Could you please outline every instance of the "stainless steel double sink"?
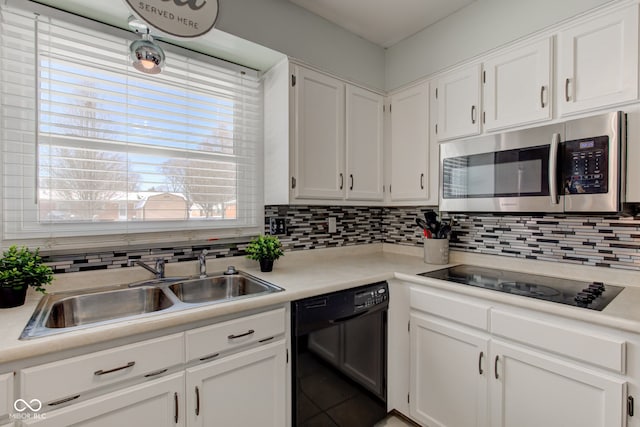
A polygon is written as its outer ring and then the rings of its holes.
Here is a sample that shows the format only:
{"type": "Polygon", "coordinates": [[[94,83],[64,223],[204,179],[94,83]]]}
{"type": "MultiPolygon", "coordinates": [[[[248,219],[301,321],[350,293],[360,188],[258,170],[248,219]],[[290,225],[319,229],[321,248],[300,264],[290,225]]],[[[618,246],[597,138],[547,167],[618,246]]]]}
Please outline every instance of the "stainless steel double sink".
{"type": "Polygon", "coordinates": [[[240,271],[235,274],[226,275],[222,273],[210,275],[203,278],[171,277],[85,291],[61,292],[46,294],[37,307],[19,339],[30,339],[68,331],[93,327],[125,320],[131,320],[161,313],[166,313],[198,306],[213,304],[278,292],[284,289],[240,271]]]}

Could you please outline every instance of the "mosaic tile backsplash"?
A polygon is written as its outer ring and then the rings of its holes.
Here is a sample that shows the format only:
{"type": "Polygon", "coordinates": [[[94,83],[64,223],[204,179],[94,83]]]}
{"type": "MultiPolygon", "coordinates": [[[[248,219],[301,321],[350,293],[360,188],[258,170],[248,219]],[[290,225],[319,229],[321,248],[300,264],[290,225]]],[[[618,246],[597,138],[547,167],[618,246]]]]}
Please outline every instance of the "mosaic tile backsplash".
{"type": "MultiPolygon", "coordinates": [[[[636,270],[640,271],[640,216],[582,216],[546,215],[542,216],[488,215],[456,215],[450,245],[454,250],[542,260],[636,270]]],[[[422,246],[422,232],[415,224],[416,216],[421,216],[430,208],[422,207],[346,207],[324,206],[265,206],[265,232],[269,233],[269,220],[273,217],[283,217],[286,223],[286,235],[279,236],[286,251],[303,250],[384,242],[388,243],[415,246],[422,246]],[[336,217],[336,233],[328,233],[328,217],[336,217]]],[[[209,246],[191,246],[125,251],[101,251],[68,255],[44,255],[45,261],[54,268],[55,274],[100,269],[128,267],[137,259],[153,263],[154,258],[163,257],[167,262],[194,261],[202,249],[208,249],[211,257],[243,256],[247,241],[233,243],[216,243],[209,246]]],[[[447,220],[451,217],[445,213],[442,218],[447,220]]]]}

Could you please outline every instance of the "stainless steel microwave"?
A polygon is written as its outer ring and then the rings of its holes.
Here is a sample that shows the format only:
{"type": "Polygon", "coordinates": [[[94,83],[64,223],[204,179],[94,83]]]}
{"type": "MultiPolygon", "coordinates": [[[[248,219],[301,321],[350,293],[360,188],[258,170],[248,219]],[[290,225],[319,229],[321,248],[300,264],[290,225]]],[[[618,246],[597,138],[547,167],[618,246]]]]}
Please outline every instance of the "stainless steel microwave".
{"type": "Polygon", "coordinates": [[[622,112],[615,112],[526,130],[509,132],[440,144],[440,210],[452,212],[577,212],[609,213],[621,211],[625,193],[626,115],[622,112]]]}

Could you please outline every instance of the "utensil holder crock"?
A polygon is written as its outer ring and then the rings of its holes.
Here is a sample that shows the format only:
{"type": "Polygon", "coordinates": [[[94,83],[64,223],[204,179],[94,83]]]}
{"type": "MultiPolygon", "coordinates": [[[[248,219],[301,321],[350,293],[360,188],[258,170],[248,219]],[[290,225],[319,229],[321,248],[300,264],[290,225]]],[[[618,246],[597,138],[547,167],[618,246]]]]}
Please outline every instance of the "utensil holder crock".
{"type": "Polygon", "coordinates": [[[430,264],[449,264],[449,239],[444,239],[424,238],[424,262],[430,264]]]}

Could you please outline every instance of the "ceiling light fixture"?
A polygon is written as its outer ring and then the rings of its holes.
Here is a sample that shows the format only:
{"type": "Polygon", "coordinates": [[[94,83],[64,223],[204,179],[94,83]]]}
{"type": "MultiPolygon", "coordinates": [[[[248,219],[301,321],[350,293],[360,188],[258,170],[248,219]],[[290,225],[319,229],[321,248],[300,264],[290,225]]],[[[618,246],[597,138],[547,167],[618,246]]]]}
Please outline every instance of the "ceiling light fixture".
{"type": "Polygon", "coordinates": [[[132,16],[129,19],[129,27],[133,29],[136,33],[142,33],[142,38],[132,42],[129,47],[132,64],[137,70],[147,74],[156,74],[160,73],[165,61],[165,55],[161,47],[155,43],[149,32],[148,26],[141,21],[132,16]]]}

